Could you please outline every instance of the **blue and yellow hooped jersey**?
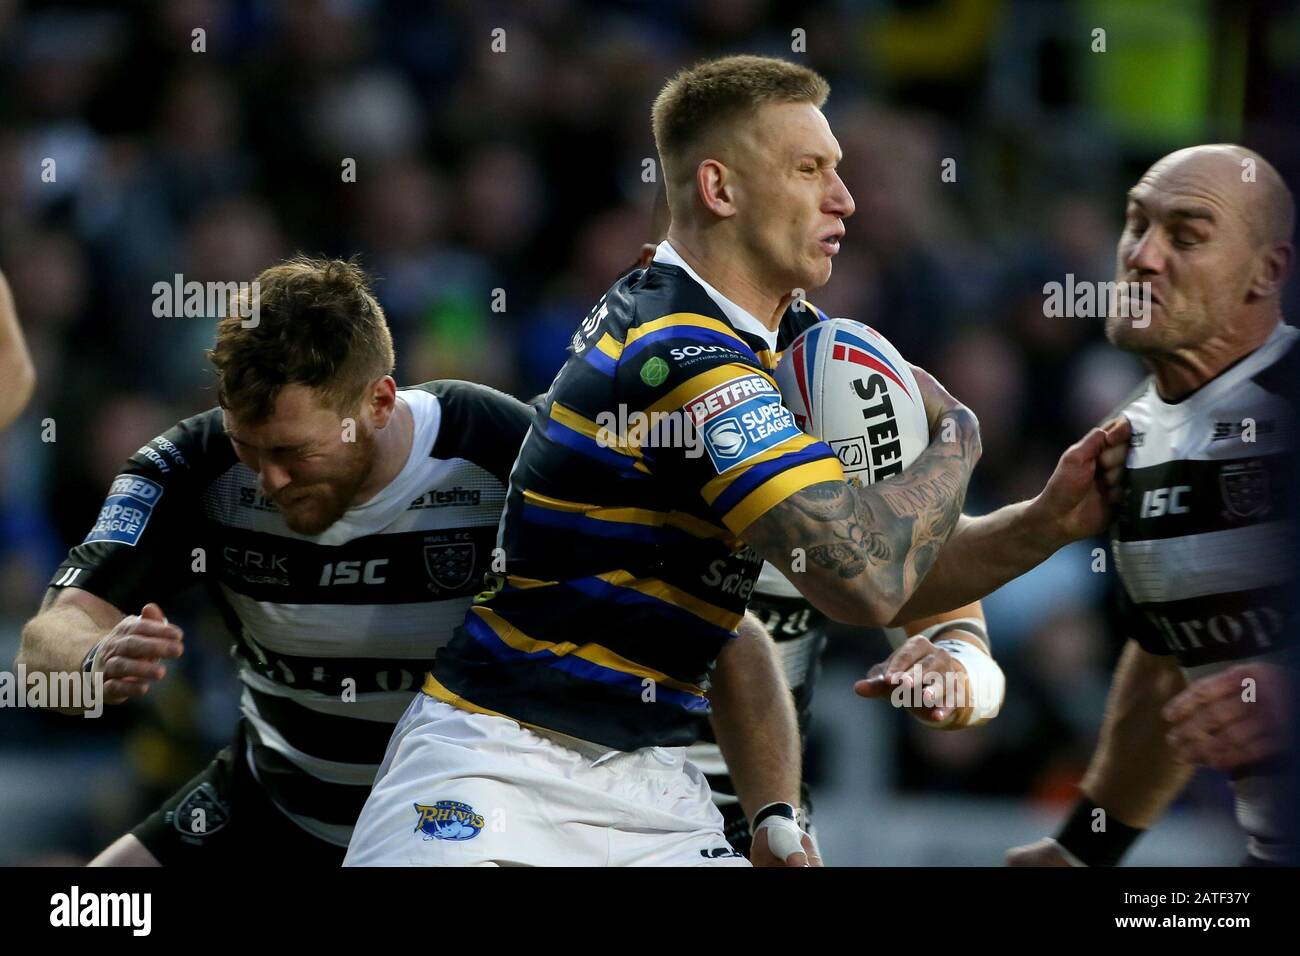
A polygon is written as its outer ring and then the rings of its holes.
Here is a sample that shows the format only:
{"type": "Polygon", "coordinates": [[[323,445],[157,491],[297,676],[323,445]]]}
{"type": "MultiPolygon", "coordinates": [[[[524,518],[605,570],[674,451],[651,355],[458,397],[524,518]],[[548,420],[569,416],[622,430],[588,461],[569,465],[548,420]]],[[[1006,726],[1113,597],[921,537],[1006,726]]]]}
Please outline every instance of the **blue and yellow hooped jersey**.
{"type": "MultiPolygon", "coordinates": [[[[451,642],[440,651],[425,690],[434,697],[468,710],[500,715],[621,750],[691,744],[698,734],[698,717],[706,712],[709,669],[743,615],[763,560],[740,540],[748,525],[782,500],[812,484],[843,479],[842,467],[827,445],[802,433],[782,401],[772,374],[779,355],[759,333],[737,328],[695,279],[675,265],[657,262],[626,275],[603,296],[575,334],[567,361],[539,406],[512,472],[499,538],[507,566],[497,589],[472,606],[451,642]]],[[[780,347],[823,316],[808,304],[789,310],[776,343],[780,347]]]]}

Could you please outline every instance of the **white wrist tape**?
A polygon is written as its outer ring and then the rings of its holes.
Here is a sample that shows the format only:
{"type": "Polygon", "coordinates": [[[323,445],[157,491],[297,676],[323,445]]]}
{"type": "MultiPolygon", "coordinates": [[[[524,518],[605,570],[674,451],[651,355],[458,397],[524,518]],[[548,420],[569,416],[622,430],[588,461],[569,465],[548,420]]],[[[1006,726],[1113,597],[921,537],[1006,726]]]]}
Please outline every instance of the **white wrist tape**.
{"type": "Polygon", "coordinates": [[[803,832],[794,821],[786,817],[773,815],[764,818],[754,832],[755,837],[763,830],[767,831],[769,851],[777,858],[784,861],[794,854],[805,852],[802,840],[803,832]]]}
{"type": "Polygon", "coordinates": [[[972,710],[971,723],[985,721],[997,716],[1004,698],[1006,683],[1004,674],[998,664],[985,652],[968,641],[952,638],[935,641],[935,646],[943,648],[962,665],[966,672],[969,694],[966,703],[972,710]]]}

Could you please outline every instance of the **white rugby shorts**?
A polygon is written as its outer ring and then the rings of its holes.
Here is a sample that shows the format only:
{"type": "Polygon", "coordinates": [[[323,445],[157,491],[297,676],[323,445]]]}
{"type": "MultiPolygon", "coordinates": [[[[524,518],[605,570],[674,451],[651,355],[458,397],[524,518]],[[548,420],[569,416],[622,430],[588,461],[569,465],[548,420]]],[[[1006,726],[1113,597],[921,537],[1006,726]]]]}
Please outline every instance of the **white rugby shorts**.
{"type": "Polygon", "coordinates": [[[723,821],[702,773],[685,758],[685,748],[652,747],[626,753],[566,737],[535,732],[507,718],[471,713],[418,693],[395,728],[373,788],[354,829],[344,866],[636,866],[750,865],[726,843],[723,821]]]}

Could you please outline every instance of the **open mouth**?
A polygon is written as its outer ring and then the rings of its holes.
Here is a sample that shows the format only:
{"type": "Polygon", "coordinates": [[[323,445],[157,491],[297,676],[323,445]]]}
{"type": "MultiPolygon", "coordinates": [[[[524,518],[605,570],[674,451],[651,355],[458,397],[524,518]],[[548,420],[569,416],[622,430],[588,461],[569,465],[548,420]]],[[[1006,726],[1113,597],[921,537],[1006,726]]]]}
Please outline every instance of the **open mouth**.
{"type": "Polygon", "coordinates": [[[840,242],[844,234],[844,229],[841,227],[840,229],[830,232],[819,239],[818,243],[824,254],[828,256],[833,256],[837,254],[840,248],[840,242]]]}

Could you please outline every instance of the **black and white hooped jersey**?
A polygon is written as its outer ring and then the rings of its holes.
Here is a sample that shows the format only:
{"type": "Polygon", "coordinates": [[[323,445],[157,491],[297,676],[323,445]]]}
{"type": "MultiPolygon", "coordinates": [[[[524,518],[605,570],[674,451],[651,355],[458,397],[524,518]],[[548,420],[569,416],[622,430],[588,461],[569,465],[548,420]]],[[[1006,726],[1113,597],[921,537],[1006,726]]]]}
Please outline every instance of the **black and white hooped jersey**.
{"type": "MultiPolygon", "coordinates": [[[[1150,653],[1174,655],[1190,681],[1250,659],[1279,660],[1293,645],[1292,625],[1286,620],[1287,588],[1294,586],[1290,499],[1295,495],[1287,474],[1294,442],[1294,408],[1281,395],[1300,370],[1300,350],[1294,347],[1300,331],[1281,324],[1262,346],[1177,403],[1162,401],[1153,381],[1122,411],[1132,424],[1123,504],[1111,541],[1132,636],[1150,653]]],[[[1266,771],[1240,774],[1234,778],[1238,820],[1249,835],[1251,853],[1265,859],[1278,859],[1283,808],[1276,806],[1280,788],[1266,771]]]]}
{"type": "Polygon", "coordinates": [[[217,408],[184,420],[137,451],[114,480],[95,525],[54,574],[51,587],[82,587],[128,614],[196,583],[208,586],[236,639],[234,651],[243,688],[241,712],[250,730],[248,761],[271,799],[303,828],[329,842],[346,845],[397,720],[416,693],[435,653],[462,620],[489,569],[509,471],[532,416],[527,406],[495,390],[465,382],[438,381],[398,391],[414,416],[414,441],[407,463],[388,486],[317,536],[290,531],[276,507],[260,493],[257,475],[237,459],[217,408]]]}

